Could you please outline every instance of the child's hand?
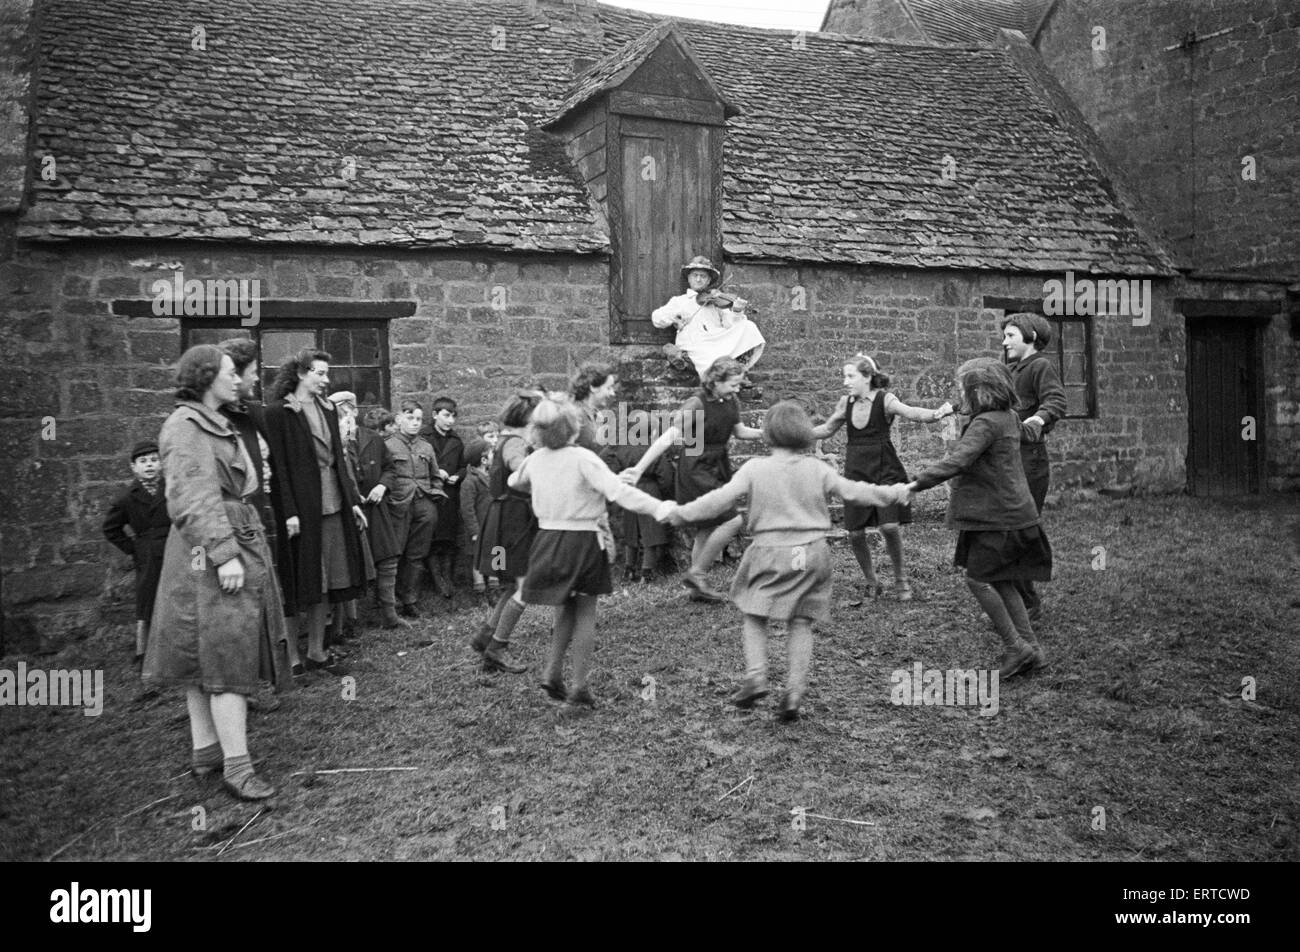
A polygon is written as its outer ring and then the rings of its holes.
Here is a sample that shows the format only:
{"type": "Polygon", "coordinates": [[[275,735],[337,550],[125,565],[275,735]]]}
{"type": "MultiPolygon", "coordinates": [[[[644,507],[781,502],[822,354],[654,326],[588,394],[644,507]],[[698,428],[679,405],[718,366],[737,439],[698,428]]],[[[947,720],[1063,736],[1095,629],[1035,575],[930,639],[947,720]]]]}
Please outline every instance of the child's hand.
{"type": "Polygon", "coordinates": [[[942,419],[950,415],[954,412],[951,402],[946,402],[936,409],[936,416],[933,418],[937,421],[942,419]]]}
{"type": "Polygon", "coordinates": [[[618,478],[624,483],[635,486],[637,482],[641,479],[642,475],[635,467],[629,467],[618,474],[618,478]]]}

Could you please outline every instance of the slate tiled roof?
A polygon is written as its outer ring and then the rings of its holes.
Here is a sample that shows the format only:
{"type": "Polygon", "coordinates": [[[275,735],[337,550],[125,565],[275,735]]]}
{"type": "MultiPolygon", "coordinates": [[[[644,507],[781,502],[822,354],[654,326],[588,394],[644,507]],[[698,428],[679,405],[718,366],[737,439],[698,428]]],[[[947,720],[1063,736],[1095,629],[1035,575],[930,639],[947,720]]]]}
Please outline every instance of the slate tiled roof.
{"type": "Polygon", "coordinates": [[[898,4],[926,38],[935,43],[991,43],[997,41],[999,29],[1010,29],[1020,31],[1032,42],[1056,0],[850,0],[847,6],[868,7],[883,3],[898,4]]]}
{"type": "MultiPolygon", "coordinates": [[[[149,0],[50,0],[44,10],[36,137],[38,151],[57,157],[59,181],[35,184],[34,202],[19,222],[19,237],[38,239],[115,236],[326,244],[589,252],[608,249],[608,235],[559,142],[539,126],[575,94],[574,57],[605,58],[655,26],[656,17],[613,7],[510,3],[499,0],[173,0],[162,8],[149,0]],[[190,49],[194,26],[206,30],[206,52],[190,49]]],[[[1001,48],[917,46],[812,33],[799,50],[788,32],[680,20],[678,26],[726,97],[744,112],[728,123],[723,227],[726,251],[733,257],[1027,271],[1086,267],[1131,274],[1165,271],[1163,252],[1145,240],[1081,142],[1067,132],[1040,91],[1001,48]],[[946,155],[957,177],[942,179],[946,155]]]]}
{"type": "Polygon", "coordinates": [[[1023,33],[1032,43],[1040,26],[1056,0],[901,0],[930,40],[943,43],[992,42],[996,40],[1000,29],[1012,29],[1023,33]]]}

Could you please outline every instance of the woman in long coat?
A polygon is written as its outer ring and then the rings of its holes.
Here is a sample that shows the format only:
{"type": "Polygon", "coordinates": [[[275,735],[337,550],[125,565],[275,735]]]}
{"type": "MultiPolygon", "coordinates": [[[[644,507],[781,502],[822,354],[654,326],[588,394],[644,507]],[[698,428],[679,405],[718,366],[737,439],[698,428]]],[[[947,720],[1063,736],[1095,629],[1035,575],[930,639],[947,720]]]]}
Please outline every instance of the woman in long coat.
{"type": "Polygon", "coordinates": [[[188,349],[177,366],[177,407],[162,427],[158,444],[166,478],[166,501],[173,524],[167,539],[143,675],[146,684],[185,686],[192,738],[191,770],[202,778],[222,767],[225,786],[241,799],[260,800],[273,796],[276,790],[253,771],[246,738],[246,696],[255,692],[259,681],[272,678],[272,645],[286,637],[279,587],[258,509],[250,500],[258,493],[260,476],[238,434],[218,409],[236,399],[239,383],[232,359],[211,344],[188,349]]]}
{"type": "Polygon", "coordinates": [[[362,595],[366,582],[360,531],[366,525],[361,500],[349,468],[334,407],[323,397],[328,389],[329,353],[307,348],[281,366],[268,397],[265,420],[275,466],[276,494],[285,523],[279,535],[279,557],[277,562],[287,607],[305,615],[308,629],[307,669],[324,669],[339,676],[347,672],[335,655],[325,653],[325,621],[330,602],[337,605],[362,595]]]}

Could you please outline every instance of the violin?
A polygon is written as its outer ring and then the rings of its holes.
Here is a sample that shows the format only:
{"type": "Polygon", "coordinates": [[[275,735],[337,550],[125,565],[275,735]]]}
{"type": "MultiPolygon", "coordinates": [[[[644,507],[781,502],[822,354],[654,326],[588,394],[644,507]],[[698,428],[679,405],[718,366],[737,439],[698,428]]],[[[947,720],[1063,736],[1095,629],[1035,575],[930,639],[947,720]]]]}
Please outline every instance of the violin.
{"type": "Polygon", "coordinates": [[[697,293],[697,304],[717,307],[721,309],[732,309],[739,302],[738,313],[752,313],[748,306],[749,302],[734,294],[724,293],[715,289],[712,289],[697,293]]]}

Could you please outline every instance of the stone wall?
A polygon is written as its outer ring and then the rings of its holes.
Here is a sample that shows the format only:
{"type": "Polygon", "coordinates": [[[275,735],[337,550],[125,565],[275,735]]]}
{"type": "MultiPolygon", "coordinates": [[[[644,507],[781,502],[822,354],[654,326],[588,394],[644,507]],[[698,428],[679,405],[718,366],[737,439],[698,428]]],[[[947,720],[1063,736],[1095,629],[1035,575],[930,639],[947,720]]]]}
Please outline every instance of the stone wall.
{"type": "Polygon", "coordinates": [[[1147,202],[1173,249],[1199,271],[1300,277],[1300,15],[1300,7],[1290,0],[1059,0],[1036,44],[1043,58],[1147,202]],[[1255,180],[1243,180],[1243,158],[1254,159],[1255,180]],[[1093,50],[1098,26],[1104,30],[1105,51],[1093,50]],[[1199,40],[1172,50],[1194,30],[1199,40]]]}
{"type": "MultiPolygon", "coordinates": [[[[0,219],[0,346],[6,356],[0,387],[0,482],[9,498],[0,517],[3,538],[3,593],[11,642],[55,645],[103,620],[129,621],[131,584],[124,562],[98,533],[103,508],[130,476],[124,454],[134,440],[153,436],[172,405],[170,367],[181,351],[178,319],[113,315],[112,301],[151,298],[150,284],[180,265],[188,278],[259,278],[263,298],[333,302],[414,301],[414,314],[389,322],[391,394],[429,400],[446,392],[460,401],[463,428],[494,416],[514,388],[532,383],[560,389],[582,360],[607,359],[619,363],[625,399],[637,405],[675,405],[691,390],[693,375],[669,373],[656,345],[609,346],[607,264],[600,257],[474,255],[411,251],[283,250],[154,243],[91,243],[43,247],[13,246],[12,219],[0,219]]],[[[998,353],[1000,313],[982,309],[983,296],[1042,297],[1042,277],[912,270],[733,264],[727,281],[752,299],[769,345],[745,405],[750,423],[777,398],[797,397],[825,416],[842,393],[842,362],[862,348],[878,357],[901,399],[933,407],[951,396],[951,372],[967,357],[998,353]],[[802,289],[804,309],[795,310],[795,289],[802,289]]],[[[1080,491],[1131,482],[1145,491],[1180,490],[1185,483],[1186,401],[1183,322],[1172,314],[1168,290],[1157,280],[1152,326],[1133,328],[1126,319],[1098,319],[1095,335],[1099,414],[1096,420],[1064,422],[1053,436],[1054,482],[1061,489],[1080,491]]],[[[894,432],[901,456],[911,470],[943,454],[943,427],[899,422],[894,432]]],[[[931,510],[943,494],[927,494],[931,510]]]]}

